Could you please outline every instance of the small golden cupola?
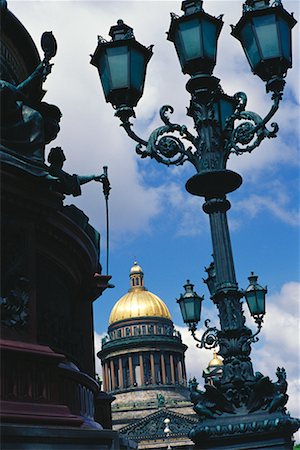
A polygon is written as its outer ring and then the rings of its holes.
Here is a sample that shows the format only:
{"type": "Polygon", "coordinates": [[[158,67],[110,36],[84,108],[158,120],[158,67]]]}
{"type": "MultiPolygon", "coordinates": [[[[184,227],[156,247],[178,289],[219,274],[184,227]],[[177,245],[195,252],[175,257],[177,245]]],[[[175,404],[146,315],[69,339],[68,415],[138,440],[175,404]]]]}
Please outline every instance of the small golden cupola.
{"type": "Polygon", "coordinates": [[[213,352],[213,357],[210,362],[209,361],[208,367],[212,367],[223,366],[223,360],[218,356],[216,351],[213,352]]]}
{"type": "Polygon", "coordinates": [[[213,357],[210,361],[206,369],[204,369],[203,374],[204,379],[206,384],[213,385],[221,379],[223,371],[223,368],[224,364],[222,359],[218,356],[216,351],[213,352],[213,357]]]}
{"type": "Polygon", "coordinates": [[[135,261],[130,271],[130,283],[131,289],[138,288],[144,288],[144,274],[141,267],[140,267],[136,261],[135,261]]]}

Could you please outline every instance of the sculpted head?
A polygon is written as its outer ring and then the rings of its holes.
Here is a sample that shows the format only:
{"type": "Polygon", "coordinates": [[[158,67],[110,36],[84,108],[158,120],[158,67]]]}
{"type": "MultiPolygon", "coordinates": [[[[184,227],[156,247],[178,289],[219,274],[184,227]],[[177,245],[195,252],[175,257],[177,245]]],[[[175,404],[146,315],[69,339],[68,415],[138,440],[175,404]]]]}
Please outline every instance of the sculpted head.
{"type": "Polygon", "coordinates": [[[61,169],[63,166],[63,164],[66,159],[63,151],[61,147],[53,147],[55,148],[51,148],[47,159],[48,159],[49,164],[61,169]]]}
{"type": "Polygon", "coordinates": [[[38,109],[43,118],[44,122],[44,127],[45,143],[47,144],[54,140],[57,136],[60,130],[60,126],[59,125],[62,114],[60,110],[57,106],[49,104],[45,102],[42,102],[38,109]]]}

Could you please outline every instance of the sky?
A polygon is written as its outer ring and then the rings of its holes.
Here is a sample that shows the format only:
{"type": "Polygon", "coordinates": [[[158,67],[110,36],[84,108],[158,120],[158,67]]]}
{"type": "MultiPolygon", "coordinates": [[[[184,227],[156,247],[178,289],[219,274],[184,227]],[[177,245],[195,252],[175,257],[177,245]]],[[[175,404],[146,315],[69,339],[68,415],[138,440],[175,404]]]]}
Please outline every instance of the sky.
{"type": "MultiPolygon", "coordinates": [[[[216,309],[210,301],[208,291],[202,279],[206,276],[204,268],[211,262],[212,249],[208,217],[202,210],[203,199],[192,196],[185,191],[185,181],[196,172],[189,162],[180,167],[167,167],[149,159],[139,159],[135,152],[135,145],[120,126],[111,105],[106,103],[96,68],[90,65],[90,56],[96,48],[98,34],[107,39],[110,26],[115,25],[118,19],[133,27],[136,39],[146,46],[154,44],[154,54],[148,66],[144,94],[135,110],[134,131],[146,140],[154,129],[160,125],[159,108],[167,103],[174,107],[172,122],[186,125],[194,133],[192,121],[185,115],[190,99],[185,87],[188,77],[182,74],[173,44],[165,39],[170,23],[170,11],[181,15],[181,1],[82,1],[46,1],[8,0],[8,7],[18,17],[34,39],[41,56],[40,37],[44,31],[52,31],[57,40],[58,50],[51,73],[43,87],[48,91],[43,100],[58,105],[62,112],[61,132],[46,150],[46,155],[52,146],[62,146],[67,159],[64,170],[82,175],[101,174],[103,165],[107,165],[112,189],[109,201],[110,231],[109,273],[116,288],[107,290],[94,304],[95,348],[99,352],[102,337],[106,334],[110,312],[114,304],[129,289],[129,271],[135,259],[144,269],[146,287],[165,301],[171,313],[175,326],[182,334],[184,342],[189,346],[186,355],[187,374],[201,379],[202,372],[212,357],[211,351],[197,349],[183,322],[176,302],[187,279],[192,281],[198,294],[205,295],[199,334],[206,318],[211,318],[213,326],[218,324],[216,309]]],[[[293,69],[288,72],[283,100],[274,119],[279,125],[278,138],[266,140],[250,154],[231,155],[227,167],[243,175],[243,185],[228,197],[232,206],[228,215],[237,279],[241,288],[247,288],[249,275],[252,270],[258,275],[260,284],[268,287],[266,315],[259,342],[251,347],[254,370],[260,371],[274,380],[277,366],[287,368],[290,400],[287,407],[293,415],[299,417],[299,320],[300,281],[299,276],[299,131],[300,127],[299,100],[299,25],[293,29],[293,69]]],[[[224,24],[218,43],[217,63],[214,72],[228,96],[243,90],[248,96],[247,110],[254,111],[264,117],[271,107],[271,95],[266,93],[264,83],[251,73],[240,43],[230,35],[230,24],[236,24],[241,16],[242,4],[240,0],[206,0],[203,5],[206,12],[217,17],[222,13],[224,24]]],[[[101,234],[101,263],[105,274],[106,249],[105,207],[101,184],[94,182],[82,187],[82,197],[66,197],[65,204],[74,204],[85,212],[91,223],[101,234]]],[[[284,7],[299,19],[299,2],[284,0],[284,7]]],[[[247,325],[254,330],[255,325],[246,310],[247,325]]]]}

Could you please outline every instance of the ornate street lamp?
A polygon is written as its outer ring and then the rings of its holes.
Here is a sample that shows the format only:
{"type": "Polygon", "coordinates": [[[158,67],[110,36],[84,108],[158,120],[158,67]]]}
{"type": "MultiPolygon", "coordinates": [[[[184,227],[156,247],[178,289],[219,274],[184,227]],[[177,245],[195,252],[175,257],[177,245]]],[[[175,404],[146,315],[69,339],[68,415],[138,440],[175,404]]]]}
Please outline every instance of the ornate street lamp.
{"type": "Polygon", "coordinates": [[[181,18],[174,14],[171,14],[172,19],[170,28],[168,34],[168,40],[173,42],[184,74],[188,73],[192,76],[201,75],[211,75],[216,63],[217,41],[223,25],[221,18],[216,18],[204,12],[202,6],[203,0],[187,0],[182,2],[182,8],[184,14],[181,18]]]}
{"type": "Polygon", "coordinates": [[[194,165],[197,173],[186,182],[186,189],[191,194],[204,197],[203,211],[209,215],[213,249],[213,263],[207,268],[208,278],[204,280],[208,287],[211,298],[218,310],[221,328],[209,327],[209,319],[205,320],[206,329],[201,338],[196,337],[196,330],[200,317],[202,298],[195,293],[189,280],[184,287],[185,291],[178,300],[183,317],[199,347],[212,348],[219,346],[218,354],[224,359],[222,378],[213,386],[205,385],[205,391],[199,391],[197,382],[191,384],[191,399],[200,421],[191,431],[190,436],[199,449],[273,449],[281,450],[292,449],[292,434],[300,427],[300,420],[291,418],[286,412],[287,386],[285,370],[278,368],[276,373],[279,380],[275,383],[260,373],[254,373],[250,356],[252,343],[256,342],[265,312],[265,295],[267,290],[257,284],[257,277],[252,274],[249,278],[250,284],[245,292],[239,288],[236,278],[227,218],[227,212],[231,206],[225,195],[241,186],[242,179],[239,174],[227,169],[227,161],[231,153],[241,154],[252,151],[266,138],[275,138],[278,131],[278,125],[272,122],[270,131],[266,126],[278,109],[283,93],[286,71],[292,66],[291,49],[291,30],[297,21],[283,7],[280,0],[275,0],[272,4],[267,0],[246,0],[241,18],[231,33],[241,41],[253,72],[259,75],[266,84],[267,92],[272,92],[272,106],[264,118],[253,112],[246,111],[247,97],[242,91],[230,96],[223,92],[219,79],[213,76],[213,70],[216,63],[217,41],[223,24],[221,17],[215,18],[204,12],[201,0],[187,0],[182,2],[183,15],[179,17],[172,13],[168,39],[174,43],[183,73],[191,75],[185,87],[192,96],[187,113],[194,121],[196,135],[189,132],[186,126],[171,122],[168,113],[173,113],[173,108],[169,105],[162,106],[160,113],[163,125],[154,130],[147,141],[141,138],[133,131],[130,117],[135,117],[134,108],[142,94],[147,63],[152,55],[151,50],[137,43],[130,28],[121,21],[111,30],[112,41],[106,42],[101,38],[91,61],[99,70],[106,100],[112,104],[127,134],[137,142],[136,151],[142,158],[149,157],[165,165],[182,165],[186,160],[194,165]],[[246,297],[250,312],[259,327],[255,334],[246,326],[241,300],[246,297]],[[133,48],[140,53],[139,64],[135,63],[130,55],[133,48]],[[113,84],[116,79],[126,80],[123,85],[113,84]],[[137,85],[131,82],[134,76],[140,81],[137,85]],[[114,33],[114,29],[119,30],[118,39],[114,33]],[[110,59],[112,54],[116,59],[110,59]]]}
{"type": "Polygon", "coordinates": [[[109,34],[112,38],[112,42],[108,42],[100,36],[98,36],[98,46],[91,60],[91,64],[97,67],[98,69],[106,101],[111,103],[115,108],[119,108],[123,106],[128,106],[132,107],[136,106],[143,93],[146,70],[147,65],[152,55],[152,48],[146,48],[134,39],[133,29],[127,25],[122,20],[118,20],[117,25],[111,27],[109,34]]]}
{"type": "Polygon", "coordinates": [[[232,35],[238,39],[241,43],[253,73],[258,75],[262,80],[267,82],[267,91],[273,91],[282,88],[283,78],[286,74],[287,70],[292,67],[291,34],[291,30],[297,23],[293,16],[283,9],[281,0],[276,0],[270,8],[270,0],[247,0],[244,6],[244,14],[236,26],[232,28],[232,35]]]}
{"type": "Polygon", "coordinates": [[[182,293],[177,301],[180,307],[184,323],[188,324],[190,329],[194,329],[200,320],[201,312],[201,305],[204,298],[197,295],[197,293],[193,291],[194,284],[193,286],[188,279],[187,282],[184,286],[185,291],[183,295],[182,293]]]}
{"type": "Polygon", "coordinates": [[[265,296],[267,292],[267,288],[264,288],[257,283],[258,277],[252,272],[248,279],[250,283],[245,292],[245,296],[251,316],[253,317],[255,321],[258,325],[260,331],[263,320],[265,313],[265,296]]]}

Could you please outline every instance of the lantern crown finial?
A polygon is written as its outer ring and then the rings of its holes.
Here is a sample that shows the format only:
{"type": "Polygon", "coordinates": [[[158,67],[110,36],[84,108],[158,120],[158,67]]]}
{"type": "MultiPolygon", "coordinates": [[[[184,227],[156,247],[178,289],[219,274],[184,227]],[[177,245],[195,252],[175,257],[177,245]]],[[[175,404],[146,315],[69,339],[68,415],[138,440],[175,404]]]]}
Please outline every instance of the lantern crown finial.
{"type": "Polygon", "coordinates": [[[269,7],[270,3],[270,0],[246,0],[245,5],[246,5],[246,9],[250,9],[252,10],[256,9],[260,9],[264,8],[269,7]]]}
{"type": "Polygon", "coordinates": [[[186,0],[182,2],[181,9],[184,13],[186,15],[192,14],[203,10],[202,4],[203,6],[203,0],[186,0]]]}
{"type": "Polygon", "coordinates": [[[255,284],[257,284],[258,277],[259,276],[255,275],[253,271],[251,271],[250,276],[248,278],[250,285],[255,284]]]}
{"type": "Polygon", "coordinates": [[[119,19],[117,22],[117,25],[112,26],[110,29],[109,34],[112,38],[112,41],[124,40],[129,39],[134,39],[135,37],[134,38],[133,28],[125,24],[123,20],[119,19]]]}

